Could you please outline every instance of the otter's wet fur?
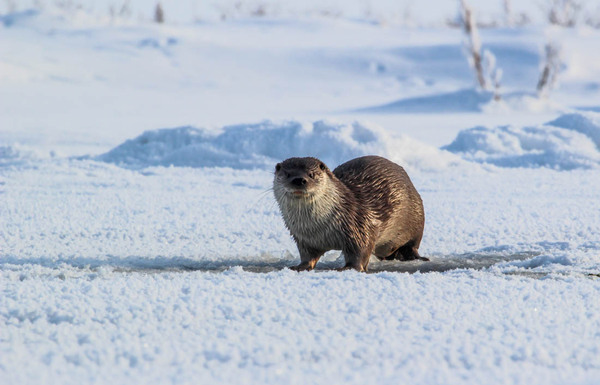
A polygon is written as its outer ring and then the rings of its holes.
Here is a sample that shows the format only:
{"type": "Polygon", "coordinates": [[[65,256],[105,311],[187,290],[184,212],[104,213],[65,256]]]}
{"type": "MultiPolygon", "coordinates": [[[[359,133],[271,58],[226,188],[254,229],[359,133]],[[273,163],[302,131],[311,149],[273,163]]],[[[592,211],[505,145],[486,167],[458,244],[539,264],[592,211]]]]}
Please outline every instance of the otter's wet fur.
{"type": "Polygon", "coordinates": [[[427,260],[419,255],[418,251],[424,228],[424,211],[421,198],[404,169],[395,163],[379,156],[366,156],[351,160],[339,166],[332,171],[318,159],[310,157],[288,159],[276,165],[273,187],[275,197],[281,211],[284,221],[299,249],[301,261],[296,270],[312,270],[321,256],[329,250],[342,250],[346,263],[344,268],[353,268],[359,271],[366,271],[372,253],[380,259],[427,260]]]}

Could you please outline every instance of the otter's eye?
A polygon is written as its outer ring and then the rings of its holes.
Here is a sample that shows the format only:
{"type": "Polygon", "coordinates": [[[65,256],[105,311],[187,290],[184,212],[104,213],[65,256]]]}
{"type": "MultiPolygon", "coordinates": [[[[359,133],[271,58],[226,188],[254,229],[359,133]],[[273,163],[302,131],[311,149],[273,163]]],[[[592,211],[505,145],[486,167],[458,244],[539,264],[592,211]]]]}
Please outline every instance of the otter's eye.
{"type": "Polygon", "coordinates": [[[315,174],[311,172],[311,173],[308,174],[308,176],[312,179],[314,179],[315,174]]]}
{"type": "Polygon", "coordinates": [[[326,168],[326,166],[322,163],[319,165],[320,169],[324,171],[326,168]]]}
{"type": "Polygon", "coordinates": [[[281,169],[281,164],[278,163],[275,168],[276,172],[280,171],[281,169]]]}

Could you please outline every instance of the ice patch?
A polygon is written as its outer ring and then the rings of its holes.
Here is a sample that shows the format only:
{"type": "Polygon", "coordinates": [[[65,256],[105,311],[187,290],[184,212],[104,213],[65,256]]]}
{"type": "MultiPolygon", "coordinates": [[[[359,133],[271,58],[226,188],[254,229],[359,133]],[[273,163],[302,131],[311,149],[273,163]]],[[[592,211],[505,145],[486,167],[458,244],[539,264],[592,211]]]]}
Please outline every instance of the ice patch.
{"type": "Polygon", "coordinates": [[[554,265],[570,266],[575,263],[566,255],[540,255],[527,260],[519,261],[510,261],[500,264],[500,267],[515,267],[519,268],[532,269],[554,265]]]}
{"type": "Polygon", "coordinates": [[[542,275],[553,274],[572,275],[581,274],[589,277],[598,276],[600,271],[596,252],[587,250],[575,250],[568,253],[557,251],[551,252],[536,256],[529,259],[504,261],[496,264],[490,268],[490,271],[506,274],[525,274],[542,275]]]}
{"type": "Polygon", "coordinates": [[[319,121],[312,123],[293,121],[278,123],[270,121],[266,121],[256,124],[244,124],[225,127],[218,131],[186,127],[148,131],[137,137],[127,141],[95,159],[131,168],[142,168],[152,166],[211,167],[229,167],[237,169],[270,168],[276,163],[284,159],[295,156],[312,156],[320,158],[329,165],[334,166],[356,157],[373,154],[387,157],[401,164],[422,169],[439,169],[461,161],[456,156],[406,137],[392,138],[382,128],[372,124],[358,123],[346,124],[329,121],[319,121]]]}
{"type": "Polygon", "coordinates": [[[540,126],[527,127],[502,126],[493,128],[477,127],[462,131],[458,135],[454,141],[443,149],[459,154],[468,160],[484,163],[490,163],[502,167],[546,167],[563,170],[600,168],[600,115],[592,112],[565,114],[555,120],[540,126]]]}

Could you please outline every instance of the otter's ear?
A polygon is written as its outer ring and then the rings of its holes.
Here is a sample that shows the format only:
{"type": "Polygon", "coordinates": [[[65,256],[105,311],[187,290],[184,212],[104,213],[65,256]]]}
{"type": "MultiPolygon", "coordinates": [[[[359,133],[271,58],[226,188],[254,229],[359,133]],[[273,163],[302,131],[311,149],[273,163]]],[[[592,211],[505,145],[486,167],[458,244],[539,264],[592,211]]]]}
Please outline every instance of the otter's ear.
{"type": "Polygon", "coordinates": [[[277,165],[276,163],[275,170],[277,172],[281,170],[281,165],[279,162],[277,165]]]}
{"type": "Polygon", "coordinates": [[[320,169],[324,171],[325,169],[326,171],[326,165],[325,167],[324,163],[320,163],[320,166],[319,164],[320,169]]]}

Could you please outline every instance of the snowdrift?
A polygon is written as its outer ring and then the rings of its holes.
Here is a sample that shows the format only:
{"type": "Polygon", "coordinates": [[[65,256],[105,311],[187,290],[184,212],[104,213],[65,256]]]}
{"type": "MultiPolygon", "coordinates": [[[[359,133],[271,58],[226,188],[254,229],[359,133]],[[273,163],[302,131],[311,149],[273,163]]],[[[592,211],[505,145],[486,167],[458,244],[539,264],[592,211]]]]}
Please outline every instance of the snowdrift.
{"type": "Polygon", "coordinates": [[[526,127],[504,126],[490,128],[481,126],[461,131],[453,142],[439,150],[405,136],[393,137],[376,125],[356,122],[347,124],[331,121],[319,121],[312,123],[293,121],[280,122],[266,121],[256,124],[244,124],[224,127],[218,131],[188,127],[153,130],[127,141],[95,159],[134,169],[155,166],[204,167],[228,167],[236,169],[270,168],[277,162],[292,156],[316,156],[333,167],[355,157],[372,154],[384,156],[409,168],[423,170],[437,170],[462,163],[461,157],[467,161],[492,164],[501,167],[522,167],[527,168],[546,167],[561,170],[600,168],[600,114],[592,112],[564,114],[553,121],[537,126],[526,127]]]}
{"type": "Polygon", "coordinates": [[[0,166],[9,165],[16,161],[20,160],[21,156],[18,150],[10,146],[0,146],[0,166]]]}
{"type": "Polygon", "coordinates": [[[152,166],[213,167],[229,167],[237,169],[270,168],[276,163],[289,157],[298,156],[314,156],[321,159],[332,167],[356,157],[372,154],[384,156],[404,165],[421,169],[439,169],[461,161],[454,155],[419,142],[407,137],[392,138],[381,128],[375,125],[359,123],[346,124],[329,121],[319,121],[312,123],[293,121],[278,123],[270,121],[266,121],[256,124],[244,124],[225,127],[218,131],[186,127],[148,131],[137,137],[127,141],[95,159],[131,168],[142,168],[152,166]]]}
{"type": "Polygon", "coordinates": [[[0,145],[0,167],[5,167],[23,164],[33,160],[36,160],[42,158],[37,156],[33,151],[27,149],[22,146],[14,145],[0,145]]]}
{"type": "Polygon", "coordinates": [[[464,159],[484,163],[489,163],[502,167],[524,167],[528,168],[545,167],[562,170],[600,168],[600,114],[591,112],[565,114],[555,120],[539,126],[527,127],[502,126],[493,128],[477,127],[461,131],[453,142],[442,149],[461,155],[464,159]]]}

